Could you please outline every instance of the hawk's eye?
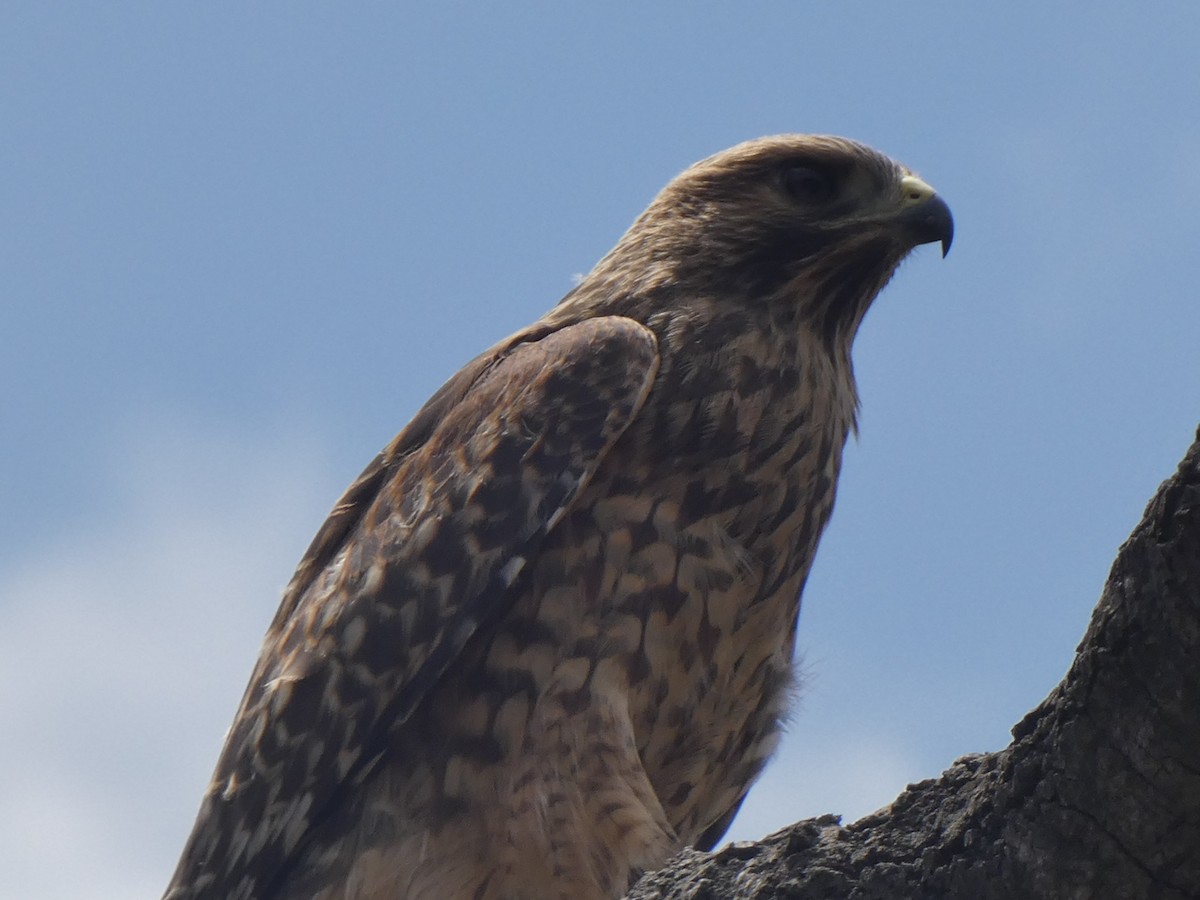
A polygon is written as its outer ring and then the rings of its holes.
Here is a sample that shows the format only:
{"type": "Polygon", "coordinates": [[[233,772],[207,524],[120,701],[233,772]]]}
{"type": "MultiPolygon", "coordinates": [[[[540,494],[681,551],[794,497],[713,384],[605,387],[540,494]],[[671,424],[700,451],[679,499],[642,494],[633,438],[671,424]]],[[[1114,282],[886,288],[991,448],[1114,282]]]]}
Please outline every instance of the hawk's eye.
{"type": "Polygon", "coordinates": [[[835,187],[831,178],[816,169],[800,166],[792,166],[783,171],[783,180],[785,188],[794,199],[806,203],[820,203],[831,199],[835,191],[835,187]]]}

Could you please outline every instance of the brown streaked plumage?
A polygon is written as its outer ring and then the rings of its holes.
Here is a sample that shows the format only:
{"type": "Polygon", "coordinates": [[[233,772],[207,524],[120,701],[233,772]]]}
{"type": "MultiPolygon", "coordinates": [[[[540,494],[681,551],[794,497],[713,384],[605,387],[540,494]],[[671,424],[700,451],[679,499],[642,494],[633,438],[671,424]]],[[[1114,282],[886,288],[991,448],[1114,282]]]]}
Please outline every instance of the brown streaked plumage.
{"type": "Polygon", "coordinates": [[[634,878],[684,846],[713,846],[772,751],[787,702],[799,595],[833,504],[841,453],[858,406],[849,350],[862,316],[902,259],[918,244],[952,239],[950,210],[923,181],[872,149],[838,138],[791,135],[748,142],[700,162],[671,182],[587,277],[542,319],[487,351],[449,380],[349,489],[317,535],[285,593],[166,897],[170,900],[484,900],[593,900],[621,896],[634,878]]]}

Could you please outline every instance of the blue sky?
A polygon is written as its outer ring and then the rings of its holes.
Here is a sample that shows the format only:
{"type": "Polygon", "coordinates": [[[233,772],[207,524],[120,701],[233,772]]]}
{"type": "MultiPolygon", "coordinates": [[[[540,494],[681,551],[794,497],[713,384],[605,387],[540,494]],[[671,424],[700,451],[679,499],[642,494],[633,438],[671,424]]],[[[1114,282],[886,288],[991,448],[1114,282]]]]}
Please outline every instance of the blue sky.
{"type": "Polygon", "coordinates": [[[927,247],[906,264],[869,315],[855,349],[862,404],[861,438],[848,448],[839,502],[804,599],[800,636],[806,687],[785,744],[730,834],[746,840],[804,816],[836,811],[852,818],[886,804],[908,782],[936,775],[961,754],[1003,747],[1008,731],[1065,673],[1116,549],[1188,444],[1200,416],[1197,209],[1200,205],[1200,6],[1162,2],[1152,16],[1129,4],[902,4],[441,4],[434,13],[384,4],[38,4],[13,1],[0,8],[0,449],[0,636],[0,785],[4,899],[157,897],[169,876],[283,583],[338,493],[443,380],[473,355],[550,307],[606,250],[665,182],[692,161],[751,136],[788,131],[841,133],[875,145],[922,173],[951,203],[959,230],[947,261],[927,247]]]}

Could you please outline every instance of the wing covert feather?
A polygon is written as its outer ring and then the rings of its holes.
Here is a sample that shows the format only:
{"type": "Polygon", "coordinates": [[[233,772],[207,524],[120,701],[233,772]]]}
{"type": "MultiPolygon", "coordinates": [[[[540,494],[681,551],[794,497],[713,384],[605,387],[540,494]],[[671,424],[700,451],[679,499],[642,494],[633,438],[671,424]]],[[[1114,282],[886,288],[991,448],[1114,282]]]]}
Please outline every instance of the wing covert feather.
{"type": "Polygon", "coordinates": [[[319,533],[288,589],[266,641],[167,897],[265,900],[286,873],[310,828],[337,803],[340,791],[354,788],[382,755],[389,732],[405,721],[483,622],[504,612],[512,583],[643,405],[658,369],[657,343],[651,331],[629,319],[602,316],[550,332],[521,335],[476,360],[447,383],[349,489],[319,533]]]}

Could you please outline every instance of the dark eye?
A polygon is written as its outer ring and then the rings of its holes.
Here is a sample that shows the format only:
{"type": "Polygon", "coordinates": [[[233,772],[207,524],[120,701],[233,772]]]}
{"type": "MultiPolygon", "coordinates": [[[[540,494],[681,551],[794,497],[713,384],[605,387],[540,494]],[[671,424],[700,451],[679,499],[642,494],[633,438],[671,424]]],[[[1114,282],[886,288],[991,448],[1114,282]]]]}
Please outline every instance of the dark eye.
{"type": "Polygon", "coordinates": [[[783,172],[784,185],[789,194],[797,200],[806,203],[820,203],[831,199],[835,191],[834,183],[826,174],[811,168],[793,165],[783,172]]]}

